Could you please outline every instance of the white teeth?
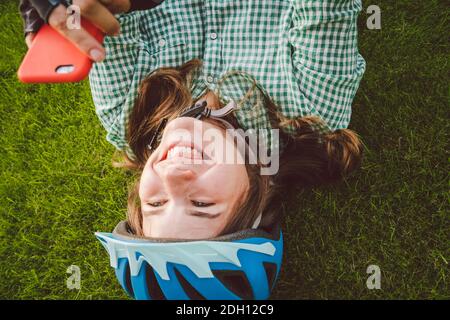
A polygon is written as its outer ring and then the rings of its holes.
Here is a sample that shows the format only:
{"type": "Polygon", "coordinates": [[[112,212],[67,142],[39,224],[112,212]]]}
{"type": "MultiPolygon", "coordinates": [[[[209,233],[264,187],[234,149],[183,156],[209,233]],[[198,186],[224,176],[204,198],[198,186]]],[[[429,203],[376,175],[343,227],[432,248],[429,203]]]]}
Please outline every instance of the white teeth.
{"type": "Polygon", "coordinates": [[[192,159],[202,159],[202,156],[200,152],[193,148],[184,146],[175,146],[168,151],[167,155],[167,159],[172,159],[178,157],[192,159]]]}

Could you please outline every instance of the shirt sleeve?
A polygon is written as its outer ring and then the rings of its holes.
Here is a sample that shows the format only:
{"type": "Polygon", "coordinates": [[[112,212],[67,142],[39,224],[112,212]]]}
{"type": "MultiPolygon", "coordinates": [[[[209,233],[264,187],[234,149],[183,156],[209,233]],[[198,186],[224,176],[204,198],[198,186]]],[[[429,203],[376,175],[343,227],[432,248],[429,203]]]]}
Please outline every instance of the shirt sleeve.
{"type": "Polygon", "coordinates": [[[24,34],[26,35],[29,33],[34,33],[38,31],[44,23],[44,20],[40,17],[38,12],[37,11],[31,4],[28,0],[21,0],[19,6],[19,10],[23,21],[24,27],[24,34]]]}
{"type": "Polygon", "coordinates": [[[331,130],[346,128],[350,122],[351,112],[351,105],[365,70],[365,61],[358,52],[357,31],[357,18],[362,6],[360,0],[292,0],[292,24],[289,33],[289,41],[293,49],[292,57],[294,72],[299,84],[299,89],[307,102],[311,112],[321,117],[331,130]]]}

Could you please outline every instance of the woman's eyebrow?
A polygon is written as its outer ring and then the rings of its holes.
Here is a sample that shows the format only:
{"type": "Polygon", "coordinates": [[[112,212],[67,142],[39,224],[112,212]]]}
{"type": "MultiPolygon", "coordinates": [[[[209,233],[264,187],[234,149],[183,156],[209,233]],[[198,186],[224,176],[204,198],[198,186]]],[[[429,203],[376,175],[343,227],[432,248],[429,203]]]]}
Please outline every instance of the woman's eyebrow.
{"type": "Polygon", "coordinates": [[[214,219],[219,217],[222,213],[223,212],[215,213],[209,213],[197,211],[194,211],[187,213],[192,216],[201,217],[210,219],[214,219]]]}

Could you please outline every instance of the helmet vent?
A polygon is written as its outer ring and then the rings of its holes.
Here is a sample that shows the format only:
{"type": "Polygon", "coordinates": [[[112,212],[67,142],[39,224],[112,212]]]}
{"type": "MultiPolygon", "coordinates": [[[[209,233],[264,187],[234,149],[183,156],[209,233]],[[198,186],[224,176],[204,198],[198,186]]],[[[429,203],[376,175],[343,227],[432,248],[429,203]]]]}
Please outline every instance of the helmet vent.
{"type": "Polygon", "coordinates": [[[244,272],[236,270],[212,270],[214,276],[221,281],[224,286],[229,290],[238,296],[242,299],[247,300],[254,300],[253,292],[252,288],[244,272]]]}
{"type": "Polygon", "coordinates": [[[145,274],[146,276],[146,280],[148,291],[149,294],[152,300],[166,300],[166,298],[163,293],[156,278],[153,268],[148,264],[146,264],[145,274]]]}
{"type": "Polygon", "coordinates": [[[134,298],[134,292],[131,281],[131,273],[129,264],[127,261],[125,268],[125,284],[126,288],[125,288],[127,292],[130,296],[134,298]]]}
{"type": "Polygon", "coordinates": [[[274,284],[276,276],[277,266],[276,264],[272,263],[265,262],[263,263],[267,277],[268,283],[268,285],[270,289],[271,290],[274,284]]]}
{"type": "Polygon", "coordinates": [[[175,268],[174,270],[177,278],[183,289],[189,298],[189,299],[194,300],[205,300],[205,298],[188,282],[180,272],[180,271],[175,268]]]}

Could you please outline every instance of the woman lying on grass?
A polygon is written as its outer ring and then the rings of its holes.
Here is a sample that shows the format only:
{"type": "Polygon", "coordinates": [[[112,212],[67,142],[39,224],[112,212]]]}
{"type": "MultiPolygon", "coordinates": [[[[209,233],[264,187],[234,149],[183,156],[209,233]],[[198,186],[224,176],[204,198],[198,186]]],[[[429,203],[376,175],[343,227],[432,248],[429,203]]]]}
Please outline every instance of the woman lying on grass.
{"type": "MultiPolygon", "coordinates": [[[[122,14],[117,17],[121,30],[120,35],[105,38],[106,59],[94,65],[90,75],[91,88],[97,113],[108,134],[107,139],[125,155],[121,166],[136,169],[141,175],[129,195],[128,220],[130,229],[138,236],[191,239],[211,238],[251,227],[259,223],[260,228],[268,228],[278,219],[281,205],[279,195],[296,186],[308,187],[338,180],[355,169],[361,159],[361,144],[356,134],[347,128],[350,120],[352,102],[366,65],[357,48],[357,16],[361,9],[361,0],[332,1],[285,0],[281,1],[217,0],[204,1],[190,0],[166,0],[155,8],[122,14]],[[226,134],[231,126],[249,133],[249,129],[260,135],[258,155],[266,151],[272,162],[256,161],[250,162],[237,143],[226,134]],[[214,117],[185,117],[183,113],[194,105],[209,110],[221,110],[221,120],[214,117]],[[230,147],[224,152],[237,151],[239,161],[224,161],[222,146],[230,147]],[[216,132],[214,141],[205,138],[206,132],[216,132]],[[267,165],[277,169],[262,174],[267,165]],[[179,137],[182,131],[192,138],[179,137]],[[201,136],[200,141],[193,141],[193,136],[201,136]]],[[[131,8],[126,0],[120,0],[121,6],[131,8]]]]}

